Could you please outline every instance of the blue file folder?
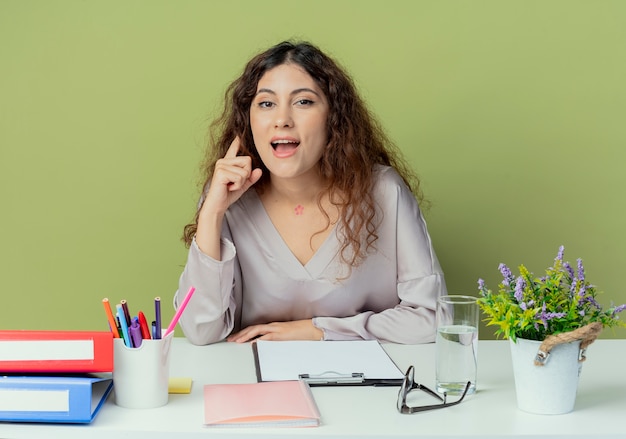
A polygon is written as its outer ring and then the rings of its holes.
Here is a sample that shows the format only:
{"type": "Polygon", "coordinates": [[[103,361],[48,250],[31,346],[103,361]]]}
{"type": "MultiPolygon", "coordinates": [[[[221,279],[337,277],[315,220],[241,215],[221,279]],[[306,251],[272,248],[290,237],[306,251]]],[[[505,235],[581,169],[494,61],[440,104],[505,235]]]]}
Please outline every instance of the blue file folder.
{"type": "Polygon", "coordinates": [[[113,379],[87,375],[64,376],[58,375],[30,375],[24,376],[10,375],[0,377],[0,421],[23,422],[76,423],[90,423],[94,418],[104,403],[113,388],[113,379]]]}

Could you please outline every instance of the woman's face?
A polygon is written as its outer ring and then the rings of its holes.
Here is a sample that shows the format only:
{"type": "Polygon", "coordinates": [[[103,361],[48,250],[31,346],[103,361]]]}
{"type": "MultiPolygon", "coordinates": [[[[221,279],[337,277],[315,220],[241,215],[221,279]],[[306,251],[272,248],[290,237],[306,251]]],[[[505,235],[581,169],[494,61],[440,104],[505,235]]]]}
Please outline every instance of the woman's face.
{"type": "Polygon", "coordinates": [[[250,109],[250,123],[255,145],[260,157],[273,177],[286,178],[293,178],[317,172],[317,165],[327,144],[327,135],[326,126],[328,114],[328,103],[326,97],[309,74],[296,64],[284,64],[267,71],[260,79],[250,109]]]}

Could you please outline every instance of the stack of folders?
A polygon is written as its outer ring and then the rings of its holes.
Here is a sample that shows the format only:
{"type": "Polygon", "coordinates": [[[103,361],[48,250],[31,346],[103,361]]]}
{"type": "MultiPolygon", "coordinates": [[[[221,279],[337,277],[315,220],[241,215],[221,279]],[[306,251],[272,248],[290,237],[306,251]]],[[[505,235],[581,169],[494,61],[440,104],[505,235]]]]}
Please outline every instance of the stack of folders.
{"type": "Polygon", "coordinates": [[[13,331],[0,331],[0,421],[22,422],[77,423],[88,423],[93,420],[113,388],[111,373],[113,369],[113,337],[110,331],[37,331],[15,330],[13,331]]]}

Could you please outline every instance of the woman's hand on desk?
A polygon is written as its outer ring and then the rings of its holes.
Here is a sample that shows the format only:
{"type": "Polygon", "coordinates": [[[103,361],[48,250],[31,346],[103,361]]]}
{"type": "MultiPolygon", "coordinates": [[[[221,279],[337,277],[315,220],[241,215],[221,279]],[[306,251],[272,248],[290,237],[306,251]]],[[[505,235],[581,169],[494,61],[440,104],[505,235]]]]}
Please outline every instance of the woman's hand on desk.
{"type": "Polygon", "coordinates": [[[290,340],[321,340],[323,336],[323,331],[313,325],[312,320],[303,320],[284,322],[275,322],[250,326],[236,333],[230,335],[226,341],[240,343],[250,341],[254,339],[279,341],[290,340]]]}

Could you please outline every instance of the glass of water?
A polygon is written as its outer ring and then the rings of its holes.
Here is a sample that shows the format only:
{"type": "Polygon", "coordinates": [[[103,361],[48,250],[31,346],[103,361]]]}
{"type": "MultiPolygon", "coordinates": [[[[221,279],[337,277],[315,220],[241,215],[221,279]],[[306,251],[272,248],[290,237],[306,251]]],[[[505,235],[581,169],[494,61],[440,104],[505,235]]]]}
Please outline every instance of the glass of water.
{"type": "Polygon", "coordinates": [[[476,388],[479,309],[476,297],[459,295],[441,296],[438,300],[436,315],[437,326],[436,349],[436,389],[440,394],[445,392],[449,395],[458,395],[463,393],[468,381],[472,382],[468,394],[474,393],[476,388]]]}

